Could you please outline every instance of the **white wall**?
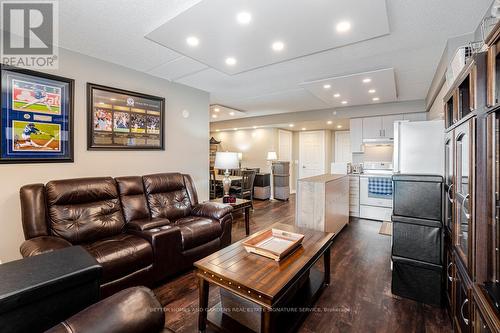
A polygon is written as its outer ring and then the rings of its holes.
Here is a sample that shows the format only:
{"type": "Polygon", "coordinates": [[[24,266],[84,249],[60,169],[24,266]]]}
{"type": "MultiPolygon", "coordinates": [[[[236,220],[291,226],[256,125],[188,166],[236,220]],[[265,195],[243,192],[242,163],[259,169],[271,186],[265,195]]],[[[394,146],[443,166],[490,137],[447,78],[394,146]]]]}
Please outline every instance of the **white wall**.
{"type": "Polygon", "coordinates": [[[447,86],[446,82],[445,82],[438,94],[431,107],[429,110],[428,120],[433,120],[444,119],[444,100],[443,102],[444,97],[448,90],[448,86],[447,86]]]}
{"type": "Polygon", "coordinates": [[[74,139],[75,163],[47,164],[18,164],[0,165],[0,182],[2,186],[0,193],[0,258],[3,262],[20,258],[19,247],[24,239],[22,229],[19,198],[19,189],[23,184],[42,183],[55,179],[94,176],[144,175],[150,173],[176,171],[192,174],[201,200],[208,199],[208,169],[209,143],[207,137],[209,130],[209,95],[205,92],[157,78],[123,67],[66,50],[61,49],[59,53],[60,65],[58,71],[48,71],[50,73],[75,79],[75,109],[74,115],[75,135],[74,139]],[[166,97],[165,151],[87,151],[86,82],[94,83],[166,97]],[[187,120],[180,113],[185,109],[191,113],[187,120]]]}
{"type": "Polygon", "coordinates": [[[228,131],[214,132],[210,133],[214,138],[221,142],[221,150],[224,151],[243,152],[242,156],[243,158],[241,162],[243,168],[260,168],[262,172],[270,172],[270,163],[266,160],[268,151],[278,151],[279,146],[278,141],[278,129],[274,128],[260,128],[258,129],[232,130],[228,131]]]}

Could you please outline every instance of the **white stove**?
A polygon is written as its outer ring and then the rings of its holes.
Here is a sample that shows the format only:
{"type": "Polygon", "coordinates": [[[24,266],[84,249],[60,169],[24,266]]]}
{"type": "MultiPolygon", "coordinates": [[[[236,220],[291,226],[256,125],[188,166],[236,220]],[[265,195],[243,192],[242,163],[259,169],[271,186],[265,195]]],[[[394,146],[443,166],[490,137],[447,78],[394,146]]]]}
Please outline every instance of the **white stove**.
{"type": "Polygon", "coordinates": [[[392,213],[393,202],[392,197],[392,178],[393,170],[391,162],[365,162],[363,166],[363,174],[360,175],[360,217],[363,218],[377,220],[386,220],[390,221],[392,213]]]}

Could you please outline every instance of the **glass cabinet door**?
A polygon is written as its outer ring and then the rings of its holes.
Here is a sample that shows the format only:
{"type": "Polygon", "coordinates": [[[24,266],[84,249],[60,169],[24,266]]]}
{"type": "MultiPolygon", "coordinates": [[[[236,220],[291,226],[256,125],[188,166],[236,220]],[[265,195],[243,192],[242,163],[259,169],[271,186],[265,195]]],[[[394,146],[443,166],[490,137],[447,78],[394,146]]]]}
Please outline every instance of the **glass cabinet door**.
{"type": "Polygon", "coordinates": [[[457,224],[454,228],[455,237],[454,242],[465,265],[468,267],[469,263],[470,254],[472,215],[471,185],[473,168],[471,168],[473,160],[471,145],[471,129],[475,120],[471,119],[469,122],[465,123],[455,130],[455,168],[456,172],[455,183],[455,196],[454,200],[455,208],[455,217],[457,224]]]}
{"type": "Polygon", "coordinates": [[[444,223],[448,230],[453,230],[453,212],[454,184],[454,152],[453,148],[454,136],[453,138],[454,131],[447,133],[445,140],[445,181],[444,188],[446,192],[445,209],[445,219],[444,223]]]}

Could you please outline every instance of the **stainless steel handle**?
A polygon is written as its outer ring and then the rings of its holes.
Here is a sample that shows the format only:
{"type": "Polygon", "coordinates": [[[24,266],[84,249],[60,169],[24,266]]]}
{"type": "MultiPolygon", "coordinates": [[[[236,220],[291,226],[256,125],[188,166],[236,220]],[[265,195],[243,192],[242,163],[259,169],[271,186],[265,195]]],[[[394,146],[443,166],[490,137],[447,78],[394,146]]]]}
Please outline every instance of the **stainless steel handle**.
{"type": "Polygon", "coordinates": [[[463,198],[462,203],[462,211],[468,220],[469,218],[470,220],[470,215],[471,214],[467,213],[465,206],[465,201],[469,198],[470,194],[468,194],[463,198]]]}
{"type": "Polygon", "coordinates": [[[465,318],[463,313],[463,309],[465,305],[466,304],[468,303],[468,299],[466,298],[461,306],[460,311],[461,316],[464,322],[468,327],[469,325],[469,319],[467,319],[465,318]]]}
{"type": "Polygon", "coordinates": [[[450,262],[447,267],[447,272],[446,270],[448,279],[450,282],[453,282],[453,278],[450,276],[449,272],[449,268],[452,266],[453,262],[450,262]]]}
{"type": "Polygon", "coordinates": [[[448,201],[449,199],[450,203],[453,203],[453,199],[451,198],[450,191],[452,188],[454,184],[451,184],[448,189],[447,193],[448,201]]]}

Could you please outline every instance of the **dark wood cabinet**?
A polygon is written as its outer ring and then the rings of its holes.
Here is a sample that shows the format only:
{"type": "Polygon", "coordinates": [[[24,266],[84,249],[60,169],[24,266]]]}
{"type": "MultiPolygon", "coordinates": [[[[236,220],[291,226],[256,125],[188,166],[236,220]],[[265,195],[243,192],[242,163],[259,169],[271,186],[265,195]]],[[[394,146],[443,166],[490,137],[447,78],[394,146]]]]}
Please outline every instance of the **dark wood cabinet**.
{"type": "Polygon", "coordinates": [[[456,273],[454,283],[454,293],[455,299],[453,304],[454,318],[454,326],[457,332],[465,333],[467,332],[471,332],[472,323],[471,316],[471,303],[470,299],[471,293],[471,283],[465,269],[457,259],[455,258],[456,273]]]}

